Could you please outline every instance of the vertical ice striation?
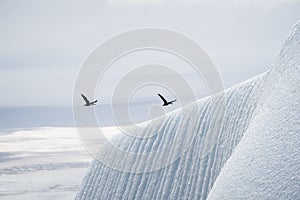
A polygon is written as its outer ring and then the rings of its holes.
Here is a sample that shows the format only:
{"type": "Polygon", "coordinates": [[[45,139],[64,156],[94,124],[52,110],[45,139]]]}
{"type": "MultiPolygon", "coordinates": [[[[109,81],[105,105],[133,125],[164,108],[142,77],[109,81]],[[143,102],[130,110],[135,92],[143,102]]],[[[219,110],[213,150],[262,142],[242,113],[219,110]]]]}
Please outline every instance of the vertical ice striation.
{"type": "MultiPolygon", "coordinates": [[[[185,151],[181,157],[165,168],[151,172],[143,173],[133,173],[114,170],[103,164],[97,161],[94,161],[87,176],[85,178],[76,199],[205,199],[207,195],[222,167],[243,135],[247,128],[254,112],[256,105],[257,94],[260,94],[261,89],[260,80],[264,77],[260,76],[252,80],[226,91],[225,96],[226,108],[223,125],[220,129],[221,133],[217,139],[217,143],[207,155],[203,156],[203,145],[202,138],[216,122],[216,118],[212,118],[214,112],[219,112],[217,104],[222,104],[218,101],[213,102],[208,98],[188,106],[183,114],[185,119],[181,124],[176,124],[181,115],[174,112],[161,127],[159,122],[151,127],[147,127],[144,131],[162,131],[162,134],[147,141],[136,139],[126,136],[119,137],[114,140],[115,144],[120,146],[124,149],[135,152],[142,153],[156,150],[159,146],[167,143],[170,137],[174,137],[176,129],[191,129],[190,134],[195,134],[195,139],[190,143],[190,148],[185,151]],[[198,109],[196,108],[200,103],[200,108],[198,112],[193,112],[198,109]]],[[[108,151],[108,155],[117,162],[128,164],[126,158],[115,157],[113,152],[108,151]]],[[[139,163],[135,163],[135,161],[129,161],[133,167],[139,167],[139,163]]],[[[177,132],[181,136],[183,140],[187,131],[177,132]]],[[[168,153],[171,154],[177,149],[169,149],[168,153]]]]}
{"type": "Polygon", "coordinates": [[[243,196],[252,199],[270,199],[299,197],[299,155],[299,124],[300,118],[299,63],[299,24],[294,30],[281,53],[278,64],[266,73],[226,90],[223,95],[217,94],[210,98],[206,98],[185,107],[182,111],[176,111],[167,116],[165,120],[157,120],[152,125],[140,130],[138,134],[154,136],[145,139],[141,139],[123,135],[117,137],[112,141],[114,145],[126,151],[140,154],[152,152],[167,146],[169,141],[175,140],[177,145],[171,145],[167,152],[159,159],[166,162],[175,154],[179,152],[180,156],[165,167],[156,169],[154,159],[150,158],[145,162],[139,157],[122,157],[113,149],[106,147],[99,154],[126,170],[119,170],[108,166],[96,160],[91,163],[89,171],[82,183],[75,199],[99,199],[103,200],[132,199],[177,199],[193,199],[197,200],[210,198],[215,199],[248,199],[243,196]],[[192,138],[187,144],[185,138],[192,138]],[[222,113],[222,118],[215,117],[222,113]]]}

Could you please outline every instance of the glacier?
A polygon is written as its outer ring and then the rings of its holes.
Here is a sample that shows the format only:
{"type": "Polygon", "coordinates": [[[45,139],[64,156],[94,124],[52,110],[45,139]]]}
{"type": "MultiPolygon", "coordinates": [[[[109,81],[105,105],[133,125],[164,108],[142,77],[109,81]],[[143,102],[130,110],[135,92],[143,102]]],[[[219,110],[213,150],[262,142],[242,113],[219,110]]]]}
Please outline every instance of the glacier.
{"type": "Polygon", "coordinates": [[[111,145],[104,145],[98,155],[106,162],[100,162],[96,159],[92,162],[76,196],[76,199],[150,199],[193,199],[197,200],[206,199],[300,199],[300,101],[300,22],[293,29],[286,41],[275,65],[267,72],[230,88],[225,91],[197,101],[156,120],[150,125],[136,130],[137,137],[121,134],[110,140],[113,145],[124,151],[129,152],[127,156],[123,156],[111,145]],[[156,157],[150,156],[146,159],[139,156],[161,149],[168,149],[156,157]]]}

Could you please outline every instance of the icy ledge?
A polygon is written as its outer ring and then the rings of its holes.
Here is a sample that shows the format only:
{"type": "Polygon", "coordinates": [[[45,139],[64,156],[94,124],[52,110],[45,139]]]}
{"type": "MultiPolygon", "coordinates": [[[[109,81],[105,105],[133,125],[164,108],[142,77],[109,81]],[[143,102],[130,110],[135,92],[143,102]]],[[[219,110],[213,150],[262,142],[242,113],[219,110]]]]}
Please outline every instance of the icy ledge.
{"type": "Polygon", "coordinates": [[[89,171],[82,183],[75,199],[164,199],[270,199],[299,199],[300,183],[300,160],[299,156],[300,140],[300,90],[299,49],[300,51],[300,23],[293,30],[282,50],[277,63],[271,70],[246,82],[240,84],[225,91],[224,96],[219,94],[211,98],[203,99],[184,108],[182,112],[177,111],[168,116],[163,121],[158,120],[152,125],[137,131],[139,135],[154,135],[145,140],[122,135],[113,140],[114,145],[125,151],[138,154],[143,154],[167,148],[171,141],[175,141],[176,145],[170,146],[168,150],[160,159],[162,163],[169,162],[173,155],[179,152],[180,156],[164,168],[156,169],[155,158],[151,157],[146,162],[137,157],[120,156],[116,150],[107,147],[100,151],[100,155],[125,170],[119,170],[95,161],[91,163],[89,171]],[[138,173],[141,169],[145,169],[145,173],[138,173]],[[186,138],[193,138],[188,143],[186,138]],[[217,117],[222,113],[222,117],[217,117]]]}

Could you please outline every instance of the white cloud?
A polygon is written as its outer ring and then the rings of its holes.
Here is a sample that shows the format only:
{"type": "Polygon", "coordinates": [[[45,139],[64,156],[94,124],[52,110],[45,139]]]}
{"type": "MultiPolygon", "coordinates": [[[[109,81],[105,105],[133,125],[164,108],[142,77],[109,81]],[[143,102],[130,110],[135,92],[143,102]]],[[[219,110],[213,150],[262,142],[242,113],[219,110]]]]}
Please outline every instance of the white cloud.
{"type": "Polygon", "coordinates": [[[166,0],[108,0],[108,4],[114,6],[133,6],[150,5],[159,5],[165,3],[166,0]]]}
{"type": "Polygon", "coordinates": [[[107,0],[108,4],[108,5],[115,6],[133,6],[154,5],[173,5],[186,6],[198,4],[208,4],[215,3],[226,4],[247,5],[251,5],[255,4],[261,6],[272,6],[284,3],[295,2],[300,3],[300,0],[229,0],[225,1],[217,0],[107,0]]]}

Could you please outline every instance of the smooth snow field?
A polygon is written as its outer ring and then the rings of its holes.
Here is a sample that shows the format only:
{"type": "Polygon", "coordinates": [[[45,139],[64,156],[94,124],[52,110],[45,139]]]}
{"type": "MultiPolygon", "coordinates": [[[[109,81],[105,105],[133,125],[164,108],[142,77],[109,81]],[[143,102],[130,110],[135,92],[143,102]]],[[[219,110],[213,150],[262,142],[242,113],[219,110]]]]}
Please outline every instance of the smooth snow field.
{"type": "Polygon", "coordinates": [[[165,118],[158,119],[149,126],[136,130],[135,134],[143,139],[121,134],[111,139],[110,143],[114,144],[115,148],[108,144],[104,145],[98,155],[101,162],[93,160],[75,198],[85,200],[91,199],[112,200],[123,199],[138,200],[193,199],[197,200],[206,199],[224,199],[228,200],[241,199],[276,199],[293,200],[300,199],[300,51],[300,23],[294,27],[283,48],[274,66],[267,72],[235,86],[221,93],[200,100],[183,108],[168,114],[165,118]],[[142,157],[147,154],[155,156],[142,157]],[[151,154],[159,151],[164,153],[151,154]]]}

